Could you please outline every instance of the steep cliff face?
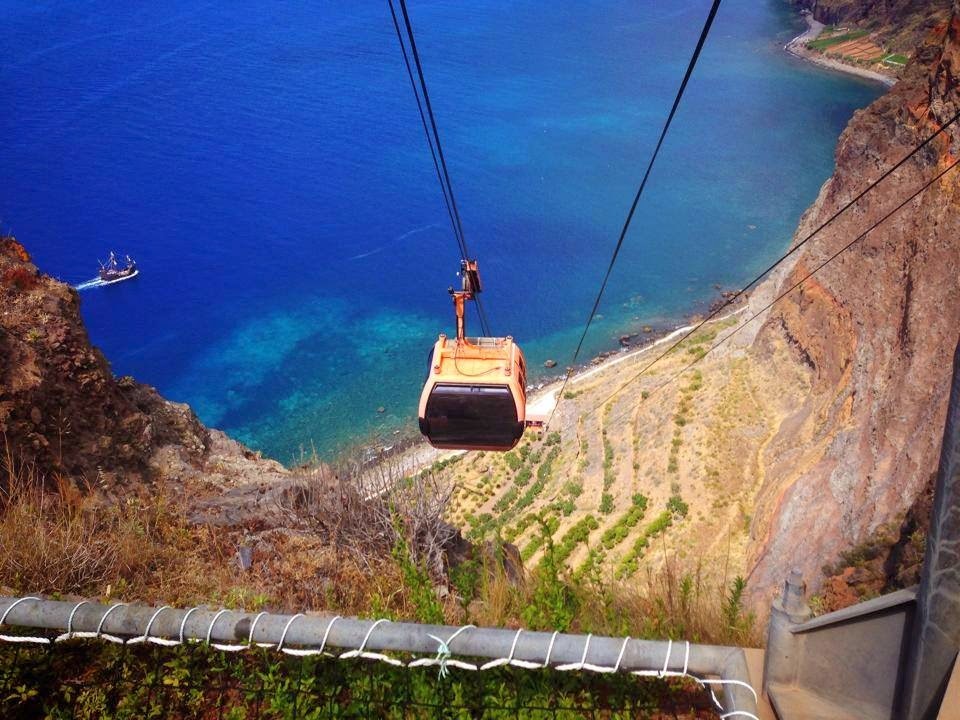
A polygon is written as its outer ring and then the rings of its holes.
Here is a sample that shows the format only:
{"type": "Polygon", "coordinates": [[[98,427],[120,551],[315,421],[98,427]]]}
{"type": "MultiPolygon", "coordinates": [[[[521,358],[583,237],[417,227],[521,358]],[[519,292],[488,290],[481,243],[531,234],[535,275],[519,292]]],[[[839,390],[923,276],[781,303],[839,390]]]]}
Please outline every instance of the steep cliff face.
{"type": "MultiPolygon", "coordinates": [[[[789,567],[800,566],[816,585],[822,565],[910,506],[935,472],[944,419],[951,362],[960,327],[960,169],[953,170],[771,310],[749,351],[758,361],[788,349],[795,365],[806,369],[812,388],[807,398],[785,422],[764,453],[765,481],[758,496],[748,551],[751,588],[761,594],[778,585],[789,567]]],[[[960,0],[954,0],[949,18],[935,28],[902,79],[889,93],[855,115],[840,139],[836,155],[836,170],[803,220],[796,237],[805,236],[960,111],[960,0]]],[[[795,282],[873,224],[960,155],[960,126],[957,122],[799,252],[795,263],[757,290],[755,304],[795,282]]]]}
{"type": "Polygon", "coordinates": [[[49,481],[58,476],[107,490],[160,480],[184,480],[204,474],[211,478],[223,475],[212,468],[230,466],[231,482],[284,473],[278,464],[261,459],[220,433],[202,426],[188,406],[163,400],[154,389],[127,378],[115,379],[103,354],[91,345],[79,314],[79,297],[74,289],[38,272],[25,249],[11,237],[0,239],[0,437],[4,442],[6,463],[31,465],[49,481]]]}
{"type": "Polygon", "coordinates": [[[876,32],[888,47],[900,51],[913,51],[939,25],[946,21],[950,15],[952,0],[790,0],[792,5],[812,11],[815,19],[826,24],[854,26],[876,32]]]}

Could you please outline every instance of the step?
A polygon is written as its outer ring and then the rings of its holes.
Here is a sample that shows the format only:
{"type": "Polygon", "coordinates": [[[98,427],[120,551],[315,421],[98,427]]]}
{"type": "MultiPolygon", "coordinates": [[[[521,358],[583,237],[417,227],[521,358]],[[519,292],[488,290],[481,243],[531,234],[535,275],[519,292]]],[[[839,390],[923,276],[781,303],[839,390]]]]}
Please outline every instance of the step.
{"type": "Polygon", "coordinates": [[[768,695],[778,720],[874,720],[888,720],[890,716],[889,709],[885,712],[881,706],[861,705],[853,709],[844,707],[809,690],[790,685],[771,683],[768,688],[768,695]]]}

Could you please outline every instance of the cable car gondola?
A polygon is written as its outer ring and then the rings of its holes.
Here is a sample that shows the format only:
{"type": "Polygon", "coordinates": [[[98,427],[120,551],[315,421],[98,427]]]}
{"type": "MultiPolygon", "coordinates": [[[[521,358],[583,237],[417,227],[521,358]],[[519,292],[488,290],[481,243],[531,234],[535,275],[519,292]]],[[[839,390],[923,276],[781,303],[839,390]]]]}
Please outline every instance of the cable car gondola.
{"type": "Polygon", "coordinates": [[[419,425],[421,432],[434,447],[448,449],[507,451],[514,447],[520,439],[526,426],[526,368],[522,351],[510,336],[469,338],[465,336],[464,304],[482,290],[476,260],[463,260],[461,264],[462,290],[450,290],[456,312],[457,334],[454,340],[441,333],[428,359],[428,373],[419,404],[419,425]]]}

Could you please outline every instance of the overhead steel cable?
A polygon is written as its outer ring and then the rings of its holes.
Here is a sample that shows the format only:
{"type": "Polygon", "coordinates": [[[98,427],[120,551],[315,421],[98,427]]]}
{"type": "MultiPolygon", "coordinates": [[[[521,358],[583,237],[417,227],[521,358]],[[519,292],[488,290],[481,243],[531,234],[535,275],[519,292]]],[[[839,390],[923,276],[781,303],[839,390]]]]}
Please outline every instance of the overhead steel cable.
{"type": "Polygon", "coordinates": [[[437,180],[440,185],[449,218],[462,253],[462,246],[458,229],[448,196],[446,184],[444,183],[433,142],[424,112],[423,106],[410,63],[405,43],[403,39],[399,23],[392,0],[387,0],[409,80],[411,84],[425,136],[435,169],[437,180]]]}
{"type": "MultiPolygon", "coordinates": [[[[874,223],[866,230],[831,255],[752,315],[734,330],[723,337],[653,390],[657,392],[672,383],[699,363],[711,352],[727,342],[744,328],[812,277],[835,259],[865,238],[874,230],[905,207],[960,164],[958,158],[924,184],[898,205],[874,223]]],[[[586,413],[591,414],[610,400],[612,395],[586,413]]],[[[625,417],[625,413],[617,416],[617,420],[625,417]]]]}
{"type": "Polygon", "coordinates": [[[826,220],[755,277],[743,287],[710,312],[705,318],[696,324],[646,365],[638,372],[623,383],[594,408],[590,412],[594,411],[600,406],[606,403],[647,372],[655,365],[727,308],[797,251],[825,229],[888,177],[960,119],[960,111],[952,118],[924,140],[826,220]]]}
{"type": "Polygon", "coordinates": [[[546,424],[549,426],[580,353],[590,327],[596,315],[603,295],[642,195],[651,174],[654,165],[676,113],[705,43],[722,0],[713,0],[713,2],[692,55],[689,61],[683,78],[646,169],[625,220],[598,292],[568,368],[562,385],[557,396],[557,401],[546,424]]]}
{"type": "MultiPolygon", "coordinates": [[[[388,2],[407,70],[439,181],[462,259],[472,259],[466,241],[437,125],[432,107],[422,66],[405,0],[399,0],[400,7],[407,38],[407,44],[403,39],[393,1],[388,2]],[[419,84],[414,79],[406,48],[408,42],[413,58],[419,84]]],[[[489,323],[479,296],[474,295],[473,299],[475,303],[482,331],[487,336],[491,335],[489,323]]]]}

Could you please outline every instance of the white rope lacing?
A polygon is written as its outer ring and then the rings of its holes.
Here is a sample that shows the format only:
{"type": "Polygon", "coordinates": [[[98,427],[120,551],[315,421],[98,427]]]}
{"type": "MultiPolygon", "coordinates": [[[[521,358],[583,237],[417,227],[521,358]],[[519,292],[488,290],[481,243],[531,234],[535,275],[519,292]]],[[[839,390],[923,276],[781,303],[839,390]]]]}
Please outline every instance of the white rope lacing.
{"type": "Polygon", "coordinates": [[[549,665],[550,659],[557,635],[559,634],[559,631],[555,631],[553,633],[545,655],[545,659],[542,666],[543,668],[547,668],[549,665]]]}
{"type": "MultiPolygon", "coordinates": [[[[22,636],[0,635],[0,640],[7,642],[18,643],[50,644],[51,641],[47,638],[39,637],[22,636]]],[[[7,617],[12,610],[18,605],[23,602],[30,601],[40,601],[40,598],[31,596],[18,599],[8,606],[0,618],[0,627],[5,625],[7,617]]]]}
{"type": "Polygon", "coordinates": [[[408,663],[407,667],[415,667],[439,665],[438,678],[442,679],[447,677],[449,673],[448,667],[452,666],[467,670],[477,670],[477,665],[453,659],[449,646],[456,637],[466,630],[475,628],[475,625],[467,625],[460,628],[445,640],[431,634],[427,636],[437,642],[439,647],[435,658],[419,658],[408,663]]]}
{"type": "MultiPolygon", "coordinates": [[[[494,659],[480,666],[452,657],[450,646],[460,634],[476,627],[472,625],[462,626],[445,640],[434,635],[428,636],[439,644],[436,657],[418,658],[405,662],[382,653],[367,651],[366,647],[375,629],[391,620],[380,618],[371,624],[358,648],[335,655],[325,650],[333,626],[342,616],[336,615],[330,619],[318,648],[285,648],[286,638],[291,627],[303,614],[292,615],[286,623],[277,644],[254,642],[254,631],[265,612],[258,613],[252,621],[246,644],[220,644],[211,642],[214,627],[219,618],[230,611],[222,608],[213,617],[205,632],[205,644],[225,652],[237,652],[253,648],[273,648],[286,654],[297,656],[324,655],[341,660],[360,658],[375,660],[395,666],[412,668],[438,666],[440,680],[448,677],[450,667],[471,671],[483,671],[506,665],[528,669],[548,668],[559,631],[552,632],[543,663],[514,658],[522,629],[516,631],[507,657],[494,659]]],[[[114,603],[103,614],[95,632],[74,631],[72,626],[77,610],[89,601],[81,601],[72,609],[67,622],[67,631],[53,640],[43,637],[0,635],[0,642],[50,644],[77,638],[94,638],[120,644],[154,643],[167,646],[180,645],[196,640],[184,637],[186,625],[190,615],[201,608],[195,607],[187,610],[180,624],[178,640],[149,635],[153,623],[168,606],[157,609],[149,620],[143,634],[126,640],[103,632],[107,616],[127,603],[114,603]]],[[[713,690],[717,686],[742,687],[752,695],[755,702],[759,701],[757,693],[749,683],[734,679],[701,678],[689,673],[690,643],[684,640],[683,666],[680,670],[670,670],[674,641],[668,638],[663,665],[661,669],[625,671],[631,675],[640,677],[669,678],[688,678],[707,690],[720,713],[721,720],[732,718],[759,720],[753,713],[743,710],[726,711],[713,690]]],[[[593,634],[587,634],[580,661],[557,666],[553,669],[560,672],[585,670],[597,673],[619,673],[631,637],[624,638],[614,666],[602,666],[586,662],[593,634]]],[[[0,616],[0,627],[4,626],[11,611],[22,602],[41,600],[35,597],[23,597],[11,603],[0,616]]]]}
{"type": "MultiPolygon", "coordinates": [[[[636,676],[664,678],[673,677],[684,677],[692,680],[708,691],[717,709],[723,712],[724,708],[714,691],[712,686],[717,685],[722,686],[727,685],[744,687],[753,695],[754,701],[758,702],[758,695],[751,685],[743,681],[731,679],[723,679],[701,678],[688,672],[690,645],[689,641],[685,641],[685,647],[683,667],[681,671],[674,671],[669,668],[673,645],[672,639],[668,639],[667,648],[663,668],[659,670],[639,670],[629,672],[636,676]]],[[[759,720],[755,714],[742,710],[735,710],[720,715],[721,720],[734,717],[741,717],[750,720],[759,720]]]]}
{"type": "Polygon", "coordinates": [[[89,601],[83,600],[76,604],[69,614],[67,625],[67,629],[65,633],[58,636],[54,639],[54,642],[63,642],[72,639],[74,635],[72,628],[73,619],[77,611],[84,605],[89,604],[89,601]]]}
{"type": "Polygon", "coordinates": [[[381,653],[370,652],[365,650],[367,642],[375,629],[381,624],[392,622],[388,619],[382,618],[375,621],[368,630],[359,648],[355,650],[351,650],[339,655],[338,659],[342,660],[359,657],[367,659],[377,660],[398,667],[404,667],[405,663],[395,658],[390,657],[381,653]]]}
{"type": "Polygon", "coordinates": [[[198,607],[194,607],[187,610],[181,622],[179,630],[179,641],[182,645],[186,642],[184,638],[185,627],[190,615],[199,609],[198,607]]]}
{"type": "MultiPolygon", "coordinates": [[[[103,627],[108,616],[117,609],[121,607],[126,607],[128,603],[115,603],[108,608],[100,619],[96,632],[91,636],[98,639],[103,639],[118,644],[124,644],[124,640],[117,636],[108,634],[103,632],[103,627]]],[[[86,635],[86,633],[75,633],[74,636],[79,637],[86,635]]]]}
{"type": "Polygon", "coordinates": [[[147,624],[143,635],[138,637],[132,638],[127,641],[127,644],[146,643],[151,643],[166,646],[175,646],[180,644],[178,640],[173,640],[160,637],[151,637],[149,633],[152,626],[157,617],[165,610],[170,609],[170,606],[162,606],[154,612],[147,624]]]}
{"type": "Polygon", "coordinates": [[[266,612],[261,610],[255,617],[251,624],[251,625],[248,637],[248,647],[257,647],[268,648],[272,647],[272,643],[254,643],[254,632],[258,622],[263,616],[269,614],[266,612]]]}
{"type": "Polygon", "coordinates": [[[222,651],[231,652],[238,652],[247,649],[247,644],[229,644],[211,643],[213,629],[215,624],[220,617],[230,611],[226,609],[222,609],[216,613],[209,626],[206,637],[206,645],[222,651]]]}

